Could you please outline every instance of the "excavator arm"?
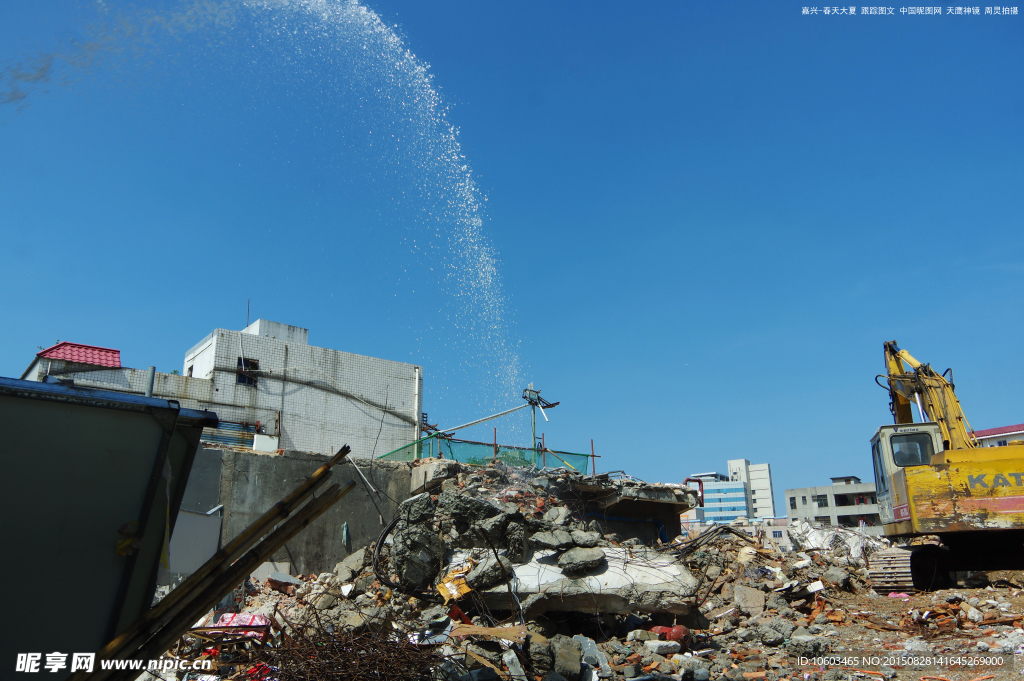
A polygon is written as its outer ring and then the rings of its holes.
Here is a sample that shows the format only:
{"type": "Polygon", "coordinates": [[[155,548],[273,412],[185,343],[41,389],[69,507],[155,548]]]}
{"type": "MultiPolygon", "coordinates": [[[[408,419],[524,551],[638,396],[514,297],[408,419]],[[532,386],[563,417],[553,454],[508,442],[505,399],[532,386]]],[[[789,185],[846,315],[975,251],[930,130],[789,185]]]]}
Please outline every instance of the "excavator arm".
{"type": "Polygon", "coordinates": [[[915,391],[912,384],[908,385],[906,381],[902,379],[907,373],[899,350],[894,341],[885,343],[885,360],[890,396],[890,408],[896,424],[913,423],[913,417],[911,403],[915,391]]]}
{"type": "Polygon", "coordinates": [[[978,447],[978,443],[954,392],[953,386],[927,364],[921,363],[906,351],[898,347],[896,341],[884,342],[884,350],[892,413],[896,424],[913,423],[912,403],[916,403],[923,411],[926,418],[939,424],[946,449],[972,449],[978,447]]]}

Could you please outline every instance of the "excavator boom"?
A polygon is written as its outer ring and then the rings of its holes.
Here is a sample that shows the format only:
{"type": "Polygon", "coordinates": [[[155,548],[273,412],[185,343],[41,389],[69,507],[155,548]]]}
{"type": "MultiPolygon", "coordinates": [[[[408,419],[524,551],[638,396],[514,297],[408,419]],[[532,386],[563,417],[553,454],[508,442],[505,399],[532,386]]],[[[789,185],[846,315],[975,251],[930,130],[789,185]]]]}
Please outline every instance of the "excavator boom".
{"type": "Polygon", "coordinates": [[[896,341],[884,342],[884,350],[892,411],[896,425],[913,423],[912,402],[921,410],[922,421],[930,420],[938,423],[942,432],[944,449],[975,449],[978,443],[955,394],[953,385],[927,364],[919,362],[908,352],[898,347],[896,341]]]}

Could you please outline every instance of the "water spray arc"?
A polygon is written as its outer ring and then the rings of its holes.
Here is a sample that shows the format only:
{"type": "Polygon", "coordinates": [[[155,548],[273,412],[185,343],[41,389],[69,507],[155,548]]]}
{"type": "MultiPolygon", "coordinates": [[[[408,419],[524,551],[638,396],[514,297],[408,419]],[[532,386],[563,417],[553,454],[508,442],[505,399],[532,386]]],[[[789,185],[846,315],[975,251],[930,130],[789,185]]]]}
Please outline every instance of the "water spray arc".
{"type": "MultiPolygon", "coordinates": [[[[186,4],[186,10],[156,9],[135,0],[107,0],[85,26],[71,26],[81,34],[73,43],[62,39],[41,54],[26,54],[0,65],[0,112],[22,109],[47,93],[48,82],[72,85],[116,77],[146,97],[145,80],[136,78],[134,64],[151,63],[159,79],[176,83],[201,83],[230,73],[232,83],[244,83],[244,98],[229,87],[218,107],[287,116],[281,135],[289,151],[313,149],[306,167],[317,170],[316,186],[333,193],[369,196],[388,212],[388,256],[398,261],[402,272],[417,270],[431,279],[423,284],[436,290],[436,307],[427,331],[416,328],[416,338],[420,364],[429,364],[436,379],[427,386],[436,405],[449,394],[488,413],[512,401],[525,381],[508,295],[503,286],[498,255],[485,227],[484,198],[458,136],[458,130],[425,62],[410,51],[397,30],[356,0],[214,0],[186,4]]],[[[189,87],[173,93],[201,107],[218,93],[189,87]]],[[[277,147],[269,151],[267,168],[275,168],[277,147]]],[[[301,175],[282,174],[282,183],[301,181],[301,175]]],[[[329,210],[321,224],[332,226],[329,210]]],[[[329,238],[329,233],[304,236],[329,238]]],[[[286,157],[285,163],[303,159],[286,157]]]]}

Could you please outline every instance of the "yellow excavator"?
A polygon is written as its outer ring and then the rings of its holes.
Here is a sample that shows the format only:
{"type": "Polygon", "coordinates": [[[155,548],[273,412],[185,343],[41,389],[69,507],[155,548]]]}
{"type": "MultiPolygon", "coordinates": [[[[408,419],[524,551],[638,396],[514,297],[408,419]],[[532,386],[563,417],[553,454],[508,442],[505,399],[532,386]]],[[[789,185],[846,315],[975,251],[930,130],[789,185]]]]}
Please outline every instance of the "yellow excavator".
{"type": "Polygon", "coordinates": [[[871,440],[872,455],[880,520],[887,538],[910,545],[874,553],[869,561],[873,588],[879,592],[927,590],[952,586],[952,574],[958,571],[1024,569],[1024,441],[1012,441],[1001,447],[980,447],[955,395],[952,370],[939,374],[929,364],[921,363],[894,342],[884,342],[886,373],[875,380],[889,391],[894,424],[880,427],[871,440]]]}

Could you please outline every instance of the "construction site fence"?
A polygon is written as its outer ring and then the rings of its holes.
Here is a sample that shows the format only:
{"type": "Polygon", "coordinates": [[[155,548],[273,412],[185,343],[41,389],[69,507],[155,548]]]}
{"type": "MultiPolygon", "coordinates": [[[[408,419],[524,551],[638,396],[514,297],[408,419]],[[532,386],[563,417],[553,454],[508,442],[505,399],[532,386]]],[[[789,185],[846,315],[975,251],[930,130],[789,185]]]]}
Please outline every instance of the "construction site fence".
{"type": "Polygon", "coordinates": [[[585,474],[589,472],[591,455],[557,451],[544,448],[533,449],[522,447],[462,440],[444,437],[435,434],[422,439],[383,455],[379,459],[394,461],[411,461],[423,458],[440,458],[472,465],[483,465],[497,460],[509,466],[543,468],[564,468],[574,470],[585,474]]]}

